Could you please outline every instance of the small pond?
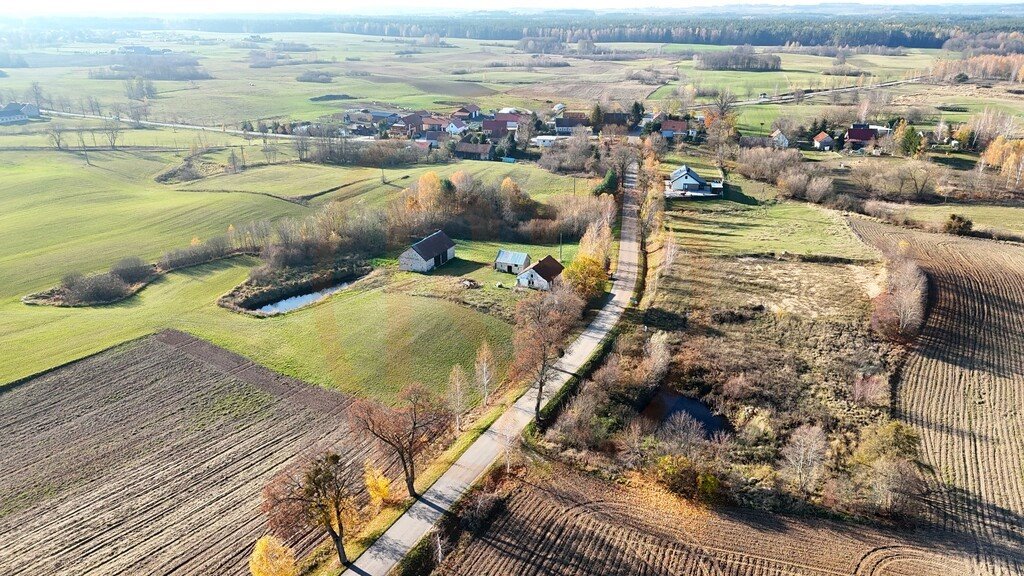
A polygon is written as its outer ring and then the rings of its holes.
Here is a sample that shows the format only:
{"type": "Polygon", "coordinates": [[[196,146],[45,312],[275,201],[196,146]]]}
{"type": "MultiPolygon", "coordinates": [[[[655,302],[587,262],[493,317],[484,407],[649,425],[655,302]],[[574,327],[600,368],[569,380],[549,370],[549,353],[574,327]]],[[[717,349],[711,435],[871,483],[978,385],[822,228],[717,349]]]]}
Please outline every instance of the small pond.
{"type": "Polygon", "coordinates": [[[348,287],[352,282],[344,282],[315,292],[293,296],[258,308],[256,311],[270,315],[280,314],[292,311],[319,301],[327,297],[348,287]]]}
{"type": "Polygon", "coordinates": [[[702,424],[706,437],[710,438],[713,434],[720,431],[731,432],[733,428],[726,418],[713,412],[710,407],[698,400],[681,395],[665,387],[661,387],[643,412],[644,417],[660,423],[667,420],[676,413],[685,412],[702,424]]]}

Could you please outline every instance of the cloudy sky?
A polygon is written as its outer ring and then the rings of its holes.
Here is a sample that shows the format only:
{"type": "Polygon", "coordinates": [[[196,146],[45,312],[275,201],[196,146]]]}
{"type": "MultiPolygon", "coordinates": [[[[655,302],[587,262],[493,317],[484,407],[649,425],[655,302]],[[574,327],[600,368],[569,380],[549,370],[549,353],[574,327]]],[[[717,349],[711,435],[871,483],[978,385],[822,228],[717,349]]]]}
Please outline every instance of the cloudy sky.
{"type": "MultiPolygon", "coordinates": [[[[477,0],[375,0],[371,2],[359,2],[352,0],[292,0],[287,2],[262,0],[58,0],[30,2],[10,0],[2,10],[9,15],[25,16],[38,15],[125,15],[152,14],[201,14],[218,13],[239,14],[291,12],[313,14],[410,12],[408,11],[454,11],[458,10],[584,8],[595,10],[650,7],[665,8],[689,8],[730,4],[818,4],[823,0],[636,0],[625,3],[619,0],[514,0],[500,4],[477,0]]],[[[951,0],[901,0],[900,4],[971,3],[971,0],[958,2],[951,0]]],[[[884,0],[863,0],[867,4],[884,4],[884,0]]],[[[985,3],[996,3],[1001,0],[990,0],[985,3]]]]}

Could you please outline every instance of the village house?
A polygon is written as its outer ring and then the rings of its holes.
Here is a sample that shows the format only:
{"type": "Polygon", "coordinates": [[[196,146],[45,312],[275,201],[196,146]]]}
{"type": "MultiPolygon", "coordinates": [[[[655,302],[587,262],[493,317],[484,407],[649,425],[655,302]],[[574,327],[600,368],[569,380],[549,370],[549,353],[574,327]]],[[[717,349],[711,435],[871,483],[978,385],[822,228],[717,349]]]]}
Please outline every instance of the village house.
{"type": "Polygon", "coordinates": [[[482,123],[482,132],[487,135],[496,140],[503,137],[509,133],[507,122],[498,120],[484,120],[482,123]]]}
{"type": "Polygon", "coordinates": [[[459,159],[480,160],[491,160],[493,156],[493,145],[490,143],[459,142],[456,147],[455,154],[459,159]]]}
{"type": "Polygon", "coordinates": [[[455,257],[455,244],[443,231],[438,230],[414,244],[399,256],[399,269],[404,271],[427,272],[442,265],[455,257]]]}
{"type": "Polygon", "coordinates": [[[564,269],[563,265],[549,254],[539,261],[529,266],[517,275],[517,285],[523,287],[547,291],[551,289],[561,274],[564,269]]]}
{"type": "Polygon", "coordinates": [[[671,173],[666,181],[665,198],[695,197],[708,197],[721,195],[724,185],[720,182],[709,182],[687,165],[683,165],[671,173]]]}
{"type": "Polygon", "coordinates": [[[790,143],[788,138],[781,130],[777,129],[770,135],[769,139],[773,147],[783,149],[788,148],[790,143]]]}
{"type": "Polygon", "coordinates": [[[26,121],[32,118],[39,118],[39,109],[33,104],[10,102],[0,109],[0,125],[17,123],[26,121]]]}
{"type": "Polygon", "coordinates": [[[554,129],[557,135],[570,135],[577,126],[587,126],[589,123],[586,118],[570,117],[559,117],[554,119],[554,129]]]}
{"type": "Polygon", "coordinates": [[[529,116],[515,113],[498,112],[494,117],[494,121],[499,122],[504,122],[508,131],[514,131],[518,130],[519,123],[523,121],[528,121],[529,116]]]}
{"type": "Polygon", "coordinates": [[[481,115],[481,109],[477,106],[473,104],[468,104],[461,107],[450,115],[452,119],[458,119],[466,122],[480,119],[481,115]]]}
{"type": "Polygon", "coordinates": [[[629,113],[623,112],[606,112],[603,116],[602,128],[614,125],[616,126],[629,127],[631,122],[629,113]]]}
{"type": "Polygon", "coordinates": [[[453,119],[447,126],[445,130],[448,133],[452,135],[459,135],[465,132],[469,129],[468,125],[460,119],[453,119]]]}
{"type": "Polygon", "coordinates": [[[425,131],[442,130],[442,131],[446,130],[451,121],[445,118],[431,117],[425,117],[422,121],[422,130],[425,131]]]}
{"type": "Polygon", "coordinates": [[[835,143],[833,138],[826,132],[822,131],[813,138],[813,147],[818,150],[829,151],[834,147],[835,143]]]}
{"type": "Polygon", "coordinates": [[[428,131],[423,136],[421,140],[430,144],[431,147],[436,148],[451,139],[451,135],[449,133],[440,131],[428,131]]]}
{"type": "Polygon", "coordinates": [[[668,140],[672,141],[677,136],[686,136],[688,132],[688,122],[684,120],[675,120],[669,119],[661,122],[661,135],[668,140]]]}
{"type": "Polygon", "coordinates": [[[493,264],[493,267],[496,271],[519,275],[524,269],[530,265],[530,257],[527,253],[511,251],[500,248],[493,264]]]}
{"type": "Polygon", "coordinates": [[[846,134],[845,141],[848,146],[852,149],[858,149],[866,146],[876,139],[878,135],[877,131],[866,124],[853,124],[846,134]]]}

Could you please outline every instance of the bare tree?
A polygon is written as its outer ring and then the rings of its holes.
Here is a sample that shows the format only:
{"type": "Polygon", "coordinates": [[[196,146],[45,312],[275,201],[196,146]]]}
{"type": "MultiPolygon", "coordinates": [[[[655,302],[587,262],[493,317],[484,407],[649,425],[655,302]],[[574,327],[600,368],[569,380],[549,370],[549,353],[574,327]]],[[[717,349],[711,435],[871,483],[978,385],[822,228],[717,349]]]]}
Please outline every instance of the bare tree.
{"type": "Polygon", "coordinates": [[[361,466],[355,466],[344,460],[337,453],[327,451],[315,457],[304,466],[293,468],[275,477],[264,489],[262,508],[267,515],[272,529],[284,538],[296,537],[308,528],[317,528],[327,533],[335,547],[340,562],[345,565],[348,561],[344,547],[346,525],[352,523],[358,510],[353,494],[359,485],[361,466]]]}
{"type": "Polygon", "coordinates": [[[788,443],[781,451],[783,462],[783,472],[804,495],[808,494],[814,487],[820,479],[824,469],[827,446],[825,433],[820,426],[805,424],[796,429],[791,435],[788,443]]]}
{"type": "Polygon", "coordinates": [[[449,379],[448,398],[448,407],[454,416],[456,431],[461,433],[462,429],[462,417],[467,408],[468,379],[464,370],[461,365],[456,364],[452,369],[449,379]]]}
{"type": "Polygon", "coordinates": [[[486,405],[489,400],[495,370],[493,353],[486,339],[478,350],[476,360],[474,365],[475,379],[475,383],[480,394],[483,403],[486,405]]]}
{"type": "Polygon", "coordinates": [[[535,408],[535,414],[539,421],[541,417],[540,412],[544,398],[544,387],[553,374],[553,367],[561,355],[563,346],[570,330],[582,313],[583,302],[573,289],[567,286],[557,285],[551,292],[534,295],[519,302],[516,308],[516,334],[514,339],[515,357],[515,371],[517,375],[528,378],[536,383],[538,389],[535,408]]]}
{"type": "Polygon", "coordinates": [[[122,130],[122,127],[120,122],[116,120],[108,120],[104,125],[103,131],[111,148],[116,150],[117,146],[117,143],[120,138],[122,130]]]}
{"type": "Polygon", "coordinates": [[[62,150],[66,131],[63,125],[59,123],[51,123],[47,131],[48,137],[50,141],[55,147],[58,150],[62,150]]]}
{"type": "Polygon", "coordinates": [[[722,89],[714,97],[711,105],[715,115],[721,118],[725,118],[729,116],[735,111],[738,100],[736,96],[729,89],[722,89]]]}
{"type": "Polygon", "coordinates": [[[33,100],[37,108],[42,109],[45,96],[44,92],[39,82],[32,82],[29,92],[30,96],[33,100]]]}
{"type": "Polygon", "coordinates": [[[354,420],[358,426],[392,451],[401,463],[408,492],[411,497],[418,497],[415,486],[417,456],[428,446],[433,439],[447,428],[450,420],[450,414],[436,397],[421,384],[415,383],[406,387],[400,394],[401,407],[396,410],[390,410],[368,400],[359,400],[353,408],[354,420]]]}

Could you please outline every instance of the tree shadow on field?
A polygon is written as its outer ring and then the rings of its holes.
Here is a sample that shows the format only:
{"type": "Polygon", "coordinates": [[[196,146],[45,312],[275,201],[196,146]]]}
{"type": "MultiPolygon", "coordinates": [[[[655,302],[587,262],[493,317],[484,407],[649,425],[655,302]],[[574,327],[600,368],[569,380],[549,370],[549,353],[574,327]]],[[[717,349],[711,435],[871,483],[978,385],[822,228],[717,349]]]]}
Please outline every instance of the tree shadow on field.
{"type": "Polygon", "coordinates": [[[464,276],[487,266],[486,264],[456,257],[441,266],[430,271],[425,275],[432,276],[464,276]]]}
{"type": "Polygon", "coordinates": [[[942,493],[922,500],[927,516],[943,519],[948,528],[944,530],[928,530],[926,545],[940,545],[946,548],[959,551],[968,556],[983,556],[1005,560],[1009,564],[1024,565],[1024,514],[990,502],[979,496],[960,487],[947,486],[942,493]]]}

